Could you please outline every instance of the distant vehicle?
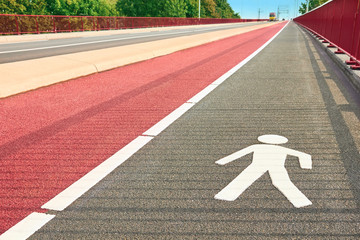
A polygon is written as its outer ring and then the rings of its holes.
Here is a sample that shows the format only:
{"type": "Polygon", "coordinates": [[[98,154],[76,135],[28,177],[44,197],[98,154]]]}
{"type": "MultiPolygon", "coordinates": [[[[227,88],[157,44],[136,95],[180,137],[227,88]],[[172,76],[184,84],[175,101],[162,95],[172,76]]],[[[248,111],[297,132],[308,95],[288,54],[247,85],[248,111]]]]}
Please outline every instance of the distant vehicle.
{"type": "Polygon", "coordinates": [[[271,12],[269,16],[269,21],[276,21],[276,13],[275,12],[271,12]]]}

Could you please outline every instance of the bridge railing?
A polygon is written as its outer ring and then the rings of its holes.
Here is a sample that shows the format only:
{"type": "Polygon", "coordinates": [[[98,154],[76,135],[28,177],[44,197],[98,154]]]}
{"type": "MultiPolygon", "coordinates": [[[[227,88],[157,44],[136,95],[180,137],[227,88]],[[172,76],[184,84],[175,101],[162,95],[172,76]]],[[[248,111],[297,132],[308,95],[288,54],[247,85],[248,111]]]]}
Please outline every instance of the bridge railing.
{"type": "Polygon", "coordinates": [[[294,19],[293,20],[316,34],[326,42],[331,42],[330,47],[336,46],[338,49],[337,53],[345,53],[350,56],[351,60],[346,63],[351,64],[353,69],[360,69],[360,0],[332,0],[308,13],[294,19]]]}
{"type": "Polygon", "coordinates": [[[117,29],[140,28],[158,27],[205,24],[231,23],[242,22],[265,21],[267,19],[232,19],[194,18],[170,18],[164,17],[160,18],[152,17],[111,17],[89,16],[64,16],[42,15],[22,15],[0,14],[0,35],[38,33],[36,34],[45,33],[70,32],[79,31],[87,31],[110,30],[117,29]]]}

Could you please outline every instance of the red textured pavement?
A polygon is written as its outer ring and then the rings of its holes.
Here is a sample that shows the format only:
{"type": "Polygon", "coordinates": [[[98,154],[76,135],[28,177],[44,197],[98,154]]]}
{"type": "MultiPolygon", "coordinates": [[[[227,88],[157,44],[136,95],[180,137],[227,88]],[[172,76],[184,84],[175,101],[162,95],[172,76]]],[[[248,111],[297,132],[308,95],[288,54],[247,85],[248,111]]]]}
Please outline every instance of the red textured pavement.
{"type": "Polygon", "coordinates": [[[33,212],[44,212],[40,207],[59,193],[141,134],[252,53],[267,41],[283,27],[285,23],[281,23],[272,26],[157,58],[59,84],[0,100],[0,234],[33,212]]]}

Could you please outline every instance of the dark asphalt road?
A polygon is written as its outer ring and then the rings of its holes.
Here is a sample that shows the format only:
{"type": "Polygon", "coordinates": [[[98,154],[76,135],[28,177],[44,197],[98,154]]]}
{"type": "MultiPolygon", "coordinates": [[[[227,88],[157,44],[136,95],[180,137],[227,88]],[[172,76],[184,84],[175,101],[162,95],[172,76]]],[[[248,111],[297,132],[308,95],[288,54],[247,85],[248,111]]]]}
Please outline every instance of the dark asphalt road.
{"type": "Polygon", "coordinates": [[[179,29],[175,29],[160,31],[151,31],[144,33],[126,33],[103,36],[63,39],[55,40],[32,42],[5,44],[0,44],[0,64],[5,63],[27,60],[53,56],[72,53],[95,50],[114,47],[147,42],[178,37],[183,36],[187,36],[216,31],[245,27],[264,23],[256,23],[227,24],[223,26],[220,25],[203,27],[205,26],[179,29]]]}
{"type": "Polygon", "coordinates": [[[57,216],[29,239],[360,239],[360,185],[359,148],[353,128],[358,122],[360,113],[357,96],[347,92],[343,77],[318,49],[312,40],[293,22],[267,47],[220,86],[139,151],[131,158],[62,212],[52,212],[57,216]],[[273,186],[267,173],[250,186],[238,199],[232,202],[217,200],[213,197],[250,164],[252,154],[224,166],[216,165],[215,161],[243,148],[258,143],[257,137],[264,134],[277,134],[287,137],[290,141],[282,146],[312,155],[313,166],[311,170],[300,168],[297,157],[288,157],[285,166],[292,181],[306,197],[312,201],[312,205],[297,209],[273,186]],[[350,113],[356,118],[347,118],[350,113]]]}

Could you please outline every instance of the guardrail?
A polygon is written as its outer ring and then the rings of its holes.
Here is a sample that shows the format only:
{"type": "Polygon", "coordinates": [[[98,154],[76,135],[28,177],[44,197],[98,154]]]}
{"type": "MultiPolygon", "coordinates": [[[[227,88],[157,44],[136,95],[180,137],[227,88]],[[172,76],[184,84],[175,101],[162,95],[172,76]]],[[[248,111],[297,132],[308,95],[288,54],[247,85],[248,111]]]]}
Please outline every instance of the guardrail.
{"type": "Polygon", "coordinates": [[[351,67],[353,69],[360,69],[360,0],[332,0],[308,13],[294,19],[294,21],[298,23],[323,39],[324,42],[328,42],[330,43],[328,47],[337,47],[338,49],[337,53],[345,53],[350,56],[350,61],[346,61],[351,67]]]}
{"type": "Polygon", "coordinates": [[[207,24],[229,23],[261,21],[265,21],[268,19],[232,19],[194,18],[170,18],[164,17],[160,18],[152,17],[111,17],[89,16],[64,16],[42,15],[22,15],[0,14],[0,35],[16,34],[43,33],[72,32],[77,31],[90,31],[109,30],[135,28],[163,27],[170,26],[192,25],[207,24]]]}

